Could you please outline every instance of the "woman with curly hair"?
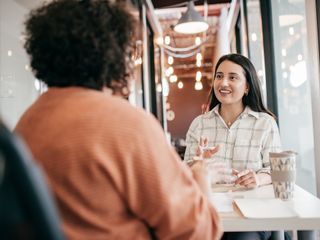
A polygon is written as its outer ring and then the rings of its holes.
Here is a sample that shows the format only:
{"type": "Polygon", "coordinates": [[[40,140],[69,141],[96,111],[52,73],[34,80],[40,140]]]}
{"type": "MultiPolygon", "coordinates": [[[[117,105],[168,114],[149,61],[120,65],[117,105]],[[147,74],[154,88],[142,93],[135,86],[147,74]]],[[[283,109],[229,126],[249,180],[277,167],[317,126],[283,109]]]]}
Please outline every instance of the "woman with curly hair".
{"type": "Polygon", "coordinates": [[[26,39],[25,48],[31,59],[31,65],[37,78],[45,82],[50,88],[23,114],[15,129],[25,140],[38,162],[43,167],[60,209],[64,231],[69,239],[218,239],[221,235],[218,216],[205,195],[206,188],[205,171],[201,163],[195,165],[191,171],[183,165],[174,151],[167,143],[161,127],[153,117],[132,106],[125,100],[104,91],[105,87],[117,91],[126,86],[131,63],[132,43],[134,35],[135,21],[123,4],[116,1],[112,3],[102,0],[57,0],[32,11],[26,23],[26,39]]]}

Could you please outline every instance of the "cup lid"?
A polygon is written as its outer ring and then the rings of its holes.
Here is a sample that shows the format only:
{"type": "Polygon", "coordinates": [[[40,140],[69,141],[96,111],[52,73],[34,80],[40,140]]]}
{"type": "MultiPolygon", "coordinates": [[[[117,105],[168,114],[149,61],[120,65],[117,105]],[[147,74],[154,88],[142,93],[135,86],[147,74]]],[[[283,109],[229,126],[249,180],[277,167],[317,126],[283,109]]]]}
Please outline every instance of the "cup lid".
{"type": "Polygon", "coordinates": [[[275,157],[279,158],[286,157],[296,156],[297,154],[297,152],[291,151],[283,151],[281,152],[270,152],[269,155],[271,157],[275,157]]]}

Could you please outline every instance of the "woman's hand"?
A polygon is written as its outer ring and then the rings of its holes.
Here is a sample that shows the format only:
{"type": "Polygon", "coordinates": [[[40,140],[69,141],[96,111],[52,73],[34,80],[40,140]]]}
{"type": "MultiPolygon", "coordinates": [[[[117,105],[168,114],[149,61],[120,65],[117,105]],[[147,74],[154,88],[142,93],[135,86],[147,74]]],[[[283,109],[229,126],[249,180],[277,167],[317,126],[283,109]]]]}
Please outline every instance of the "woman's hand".
{"type": "Polygon", "coordinates": [[[208,139],[205,137],[200,137],[200,141],[198,147],[196,151],[196,156],[204,159],[206,158],[210,158],[219,150],[219,146],[208,147],[208,139]]]}
{"type": "Polygon", "coordinates": [[[200,188],[205,195],[209,196],[209,190],[210,188],[208,180],[208,171],[203,160],[194,160],[192,164],[190,165],[189,165],[192,172],[194,178],[198,184],[200,188]]]}
{"type": "Polygon", "coordinates": [[[250,169],[249,171],[248,169],[243,171],[239,173],[238,174],[238,178],[235,182],[235,184],[242,185],[240,186],[244,186],[247,188],[255,188],[259,186],[259,179],[258,175],[254,171],[250,169]]]}

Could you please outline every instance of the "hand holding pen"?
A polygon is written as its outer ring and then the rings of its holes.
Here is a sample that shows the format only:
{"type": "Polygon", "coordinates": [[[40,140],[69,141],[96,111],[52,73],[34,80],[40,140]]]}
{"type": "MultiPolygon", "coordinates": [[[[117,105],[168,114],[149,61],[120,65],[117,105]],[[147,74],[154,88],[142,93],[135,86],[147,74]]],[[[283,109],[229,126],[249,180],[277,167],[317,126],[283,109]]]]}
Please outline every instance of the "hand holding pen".
{"type": "Polygon", "coordinates": [[[219,146],[208,147],[208,139],[204,137],[200,137],[199,143],[196,150],[196,156],[195,156],[191,159],[186,161],[187,164],[191,167],[196,164],[202,165],[205,166],[207,162],[206,163],[206,159],[208,159],[212,157],[219,149],[219,146]]]}
{"type": "Polygon", "coordinates": [[[201,158],[203,159],[207,159],[212,157],[219,149],[219,145],[210,147],[208,147],[208,138],[204,137],[200,137],[200,139],[198,147],[196,151],[196,156],[201,158]]]}
{"type": "Polygon", "coordinates": [[[238,178],[236,179],[235,184],[238,185],[243,186],[247,188],[255,188],[259,186],[259,180],[258,176],[255,171],[254,171],[251,169],[247,169],[242,171],[236,174],[238,178]]]}

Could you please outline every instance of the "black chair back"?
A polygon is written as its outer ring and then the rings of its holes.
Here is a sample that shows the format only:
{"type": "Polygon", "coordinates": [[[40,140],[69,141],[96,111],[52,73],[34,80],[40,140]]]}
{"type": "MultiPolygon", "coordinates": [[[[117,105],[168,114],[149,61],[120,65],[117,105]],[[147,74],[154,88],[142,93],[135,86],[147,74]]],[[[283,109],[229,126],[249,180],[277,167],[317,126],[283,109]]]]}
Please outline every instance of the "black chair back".
{"type": "Polygon", "coordinates": [[[53,198],[49,190],[44,177],[38,165],[34,162],[30,153],[19,137],[9,131],[0,121],[0,239],[31,239],[54,240],[60,240],[64,239],[61,226],[60,226],[58,214],[53,198]]]}

